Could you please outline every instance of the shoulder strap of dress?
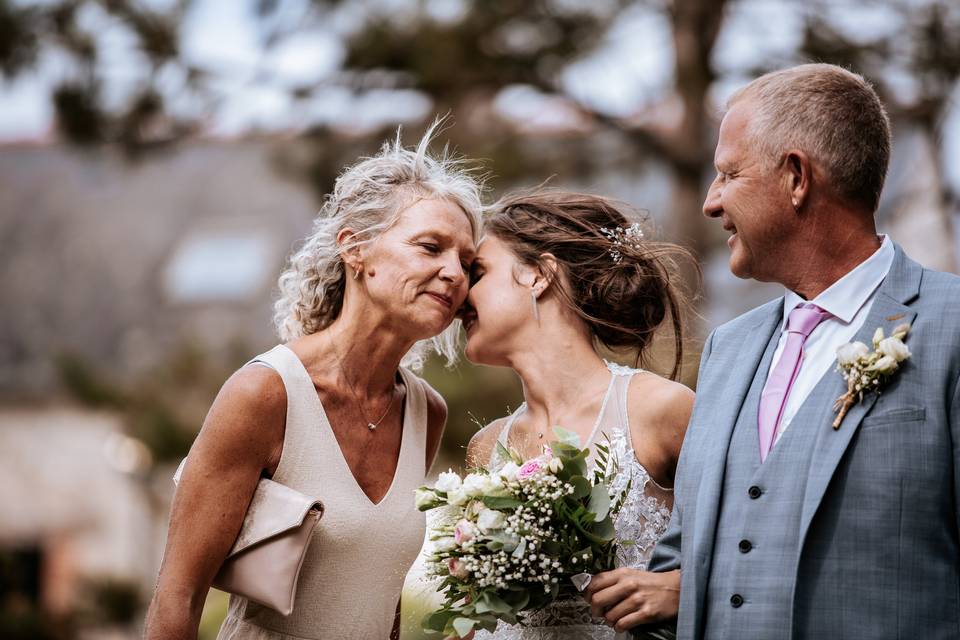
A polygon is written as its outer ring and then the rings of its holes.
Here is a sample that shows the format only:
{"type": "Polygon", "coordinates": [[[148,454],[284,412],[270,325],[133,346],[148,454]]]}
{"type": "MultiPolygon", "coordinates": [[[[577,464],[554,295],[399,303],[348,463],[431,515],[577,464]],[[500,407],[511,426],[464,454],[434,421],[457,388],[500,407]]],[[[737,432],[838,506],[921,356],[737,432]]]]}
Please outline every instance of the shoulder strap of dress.
{"type": "Polygon", "coordinates": [[[426,382],[413,372],[401,367],[399,370],[404,383],[409,401],[407,405],[410,415],[404,415],[404,437],[407,437],[406,424],[411,425],[418,447],[422,451],[426,443],[428,427],[428,410],[426,394],[426,382]]]}
{"type": "Polygon", "coordinates": [[[277,371],[283,382],[287,398],[286,420],[283,449],[274,479],[282,482],[289,474],[294,473],[308,461],[304,458],[308,452],[328,449],[328,439],[333,437],[330,429],[326,424],[326,417],[312,381],[298,356],[286,345],[281,344],[268,351],[252,359],[248,364],[264,364],[277,371]]]}
{"type": "Polygon", "coordinates": [[[615,400],[614,404],[616,408],[615,415],[616,424],[604,426],[610,429],[623,429],[628,446],[632,451],[632,441],[629,421],[628,400],[630,384],[634,376],[642,370],[607,362],[608,368],[613,375],[614,394],[615,400]]]}

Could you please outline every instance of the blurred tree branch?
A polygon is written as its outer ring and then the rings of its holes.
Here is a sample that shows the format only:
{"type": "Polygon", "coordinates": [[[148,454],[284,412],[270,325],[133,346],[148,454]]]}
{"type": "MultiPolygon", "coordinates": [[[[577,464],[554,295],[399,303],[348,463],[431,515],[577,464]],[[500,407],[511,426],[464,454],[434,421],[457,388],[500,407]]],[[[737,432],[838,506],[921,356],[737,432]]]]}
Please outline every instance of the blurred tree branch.
{"type": "MultiPolygon", "coordinates": [[[[722,78],[715,67],[715,47],[732,11],[750,11],[756,0],[601,0],[578,3],[565,0],[505,0],[461,3],[453,13],[437,13],[435,2],[409,0],[408,4],[311,0],[298,15],[280,0],[247,0],[267,51],[294,37],[324,29],[340,38],[345,50],[340,72],[316,83],[288,82],[259,69],[255,81],[285,87],[296,103],[334,86],[360,97],[375,89],[413,89],[431,98],[434,113],[451,112],[459,126],[449,134],[465,154],[490,160],[498,176],[507,183],[535,183],[565,167],[587,176],[598,164],[589,157],[547,160],[516,126],[494,116],[493,104],[504,89],[522,85],[568,105],[587,126],[570,134],[571,140],[606,131],[634,150],[637,158],[652,158],[667,165],[673,178],[670,211],[665,213],[665,234],[704,256],[716,240],[700,219],[700,198],[710,176],[715,123],[708,114],[714,106],[709,94],[722,78]],[[630,117],[612,116],[572,94],[562,75],[570,66],[604,47],[613,28],[632,11],[660,15],[670,26],[673,45],[673,82],[640,113],[630,117]]],[[[202,129],[202,119],[174,115],[169,94],[159,88],[157,78],[163,68],[179,67],[187,78],[184,90],[196,92],[213,109],[216,74],[187,62],[183,55],[181,27],[192,0],[179,0],[162,13],[134,0],[59,0],[34,7],[0,0],[0,72],[9,79],[36,69],[51,49],[70,56],[78,71],[54,88],[51,97],[62,137],[77,144],[117,143],[131,154],[170,144],[202,129]],[[93,8],[109,16],[131,33],[144,60],[141,80],[124,105],[107,109],[98,35],[84,29],[80,14],[93,8]]],[[[895,118],[910,120],[938,141],[960,72],[960,5],[951,0],[796,1],[790,6],[802,19],[801,43],[792,57],[764,60],[750,69],[723,70],[724,75],[750,75],[772,66],[811,59],[839,63],[866,74],[876,83],[895,118]],[[882,33],[866,36],[834,20],[840,11],[852,15],[868,9],[886,11],[894,26],[882,33]]],[[[343,141],[335,130],[324,126],[305,129],[303,136],[311,152],[299,171],[321,195],[330,187],[343,158],[326,147],[343,141]]],[[[384,131],[376,131],[360,146],[368,149],[384,131]]],[[[955,203],[957,197],[944,185],[943,202],[955,203]]]]}

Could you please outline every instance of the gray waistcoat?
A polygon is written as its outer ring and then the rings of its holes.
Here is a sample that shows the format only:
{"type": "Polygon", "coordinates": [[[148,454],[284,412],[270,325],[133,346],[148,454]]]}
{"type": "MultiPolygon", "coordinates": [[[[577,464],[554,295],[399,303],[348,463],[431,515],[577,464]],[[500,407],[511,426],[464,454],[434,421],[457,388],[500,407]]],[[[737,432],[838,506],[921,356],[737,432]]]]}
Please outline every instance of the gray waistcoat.
{"type": "Polygon", "coordinates": [[[803,499],[817,431],[803,420],[809,408],[804,406],[761,466],[759,457],[758,412],[760,397],[780,334],[775,330],[740,412],[728,449],[712,566],[708,583],[705,634],[706,639],[769,640],[789,639],[791,634],[791,616],[803,499]]]}

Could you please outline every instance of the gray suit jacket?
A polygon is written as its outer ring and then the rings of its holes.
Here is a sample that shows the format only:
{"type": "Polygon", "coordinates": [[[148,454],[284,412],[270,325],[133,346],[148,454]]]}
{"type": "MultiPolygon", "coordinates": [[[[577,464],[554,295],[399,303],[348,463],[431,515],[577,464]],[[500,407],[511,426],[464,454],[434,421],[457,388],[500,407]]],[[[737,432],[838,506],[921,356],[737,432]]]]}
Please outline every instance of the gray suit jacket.
{"type": "MultiPolygon", "coordinates": [[[[881,395],[871,394],[850,410],[838,431],[832,428],[834,400],[846,390],[841,375],[831,368],[805,402],[815,405],[819,432],[804,493],[799,548],[785,549],[779,573],[793,591],[792,634],[795,639],[960,638],[960,367],[960,277],[923,269],[897,247],[894,262],[856,339],[868,344],[877,326],[888,334],[897,323],[913,323],[907,343],[913,353],[881,395]]],[[[707,340],[702,356],[696,402],[680,458],[672,523],[655,550],[650,569],[657,571],[683,569],[678,634],[681,639],[700,638],[704,632],[704,607],[720,506],[727,448],[746,393],[758,370],[758,364],[771,336],[781,326],[782,297],[749,312],[716,329],[707,340]]]]}

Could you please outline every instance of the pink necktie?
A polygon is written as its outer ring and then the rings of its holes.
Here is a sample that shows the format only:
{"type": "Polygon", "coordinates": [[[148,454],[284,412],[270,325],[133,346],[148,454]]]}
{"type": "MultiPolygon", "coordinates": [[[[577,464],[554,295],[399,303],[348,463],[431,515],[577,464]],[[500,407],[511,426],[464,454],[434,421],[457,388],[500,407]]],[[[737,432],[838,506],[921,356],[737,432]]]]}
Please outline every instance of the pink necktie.
{"type": "Polygon", "coordinates": [[[761,395],[759,410],[759,438],[761,463],[764,461],[773,445],[785,405],[792,386],[800,369],[803,358],[803,346],[807,338],[817,326],[831,314],[810,303],[805,303],[793,309],[788,316],[787,325],[788,336],[780,358],[767,380],[761,395]]]}

